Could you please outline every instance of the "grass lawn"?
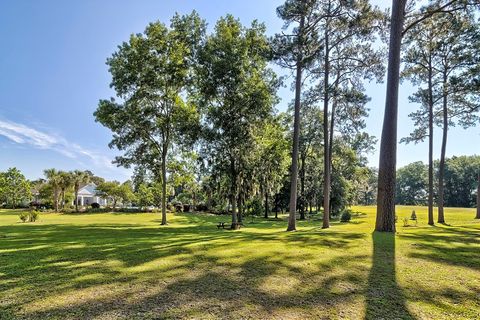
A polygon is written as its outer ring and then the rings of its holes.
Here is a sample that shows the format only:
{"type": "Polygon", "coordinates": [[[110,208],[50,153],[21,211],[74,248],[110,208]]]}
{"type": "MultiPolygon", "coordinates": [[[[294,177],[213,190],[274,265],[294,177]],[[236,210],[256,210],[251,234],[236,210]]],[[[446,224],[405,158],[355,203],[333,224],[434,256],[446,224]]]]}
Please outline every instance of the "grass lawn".
{"type": "Polygon", "coordinates": [[[416,227],[403,227],[402,217],[409,217],[412,207],[398,207],[397,235],[372,233],[375,216],[373,207],[356,207],[362,214],[354,217],[350,223],[334,223],[330,229],[322,230],[320,221],[315,219],[299,222],[298,232],[286,233],[286,220],[257,220],[252,224],[249,218],[240,231],[217,230],[216,225],[219,221],[229,221],[228,217],[199,214],[169,214],[170,226],[161,227],[159,214],[87,214],[77,215],[43,214],[37,223],[19,223],[18,211],[0,211],[0,319],[219,319],[480,319],[480,221],[474,219],[474,209],[446,209],[446,218],[449,225],[427,226],[426,208],[415,208],[420,221],[416,227]]]}

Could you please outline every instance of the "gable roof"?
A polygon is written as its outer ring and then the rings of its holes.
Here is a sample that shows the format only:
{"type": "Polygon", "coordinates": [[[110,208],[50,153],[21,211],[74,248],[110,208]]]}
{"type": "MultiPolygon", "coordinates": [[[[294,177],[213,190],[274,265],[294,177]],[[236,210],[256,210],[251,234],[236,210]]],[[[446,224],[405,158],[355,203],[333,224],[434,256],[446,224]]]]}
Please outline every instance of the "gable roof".
{"type": "Polygon", "coordinates": [[[79,196],[84,196],[91,197],[96,196],[97,190],[96,191],[96,186],[94,183],[90,183],[80,188],[80,189],[78,193],[79,196]]]}

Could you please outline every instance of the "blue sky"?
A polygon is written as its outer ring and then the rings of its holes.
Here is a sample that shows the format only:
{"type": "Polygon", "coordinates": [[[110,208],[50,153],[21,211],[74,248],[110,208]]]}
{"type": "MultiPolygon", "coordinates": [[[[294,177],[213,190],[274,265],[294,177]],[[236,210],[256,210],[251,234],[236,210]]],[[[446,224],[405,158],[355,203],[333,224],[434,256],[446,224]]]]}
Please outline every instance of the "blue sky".
{"type": "MultiPolygon", "coordinates": [[[[206,0],[141,0],[78,0],[74,1],[54,0],[2,0],[0,4],[0,38],[2,42],[0,53],[0,170],[15,166],[24,172],[30,179],[41,177],[43,169],[53,167],[66,170],[79,169],[90,169],[95,173],[108,179],[127,180],[131,171],[116,167],[110,163],[117,151],[108,149],[111,133],[93,120],[93,115],[99,99],[109,97],[113,94],[109,86],[110,78],[105,61],[130,34],[141,32],[149,22],[157,20],[167,22],[175,12],[188,13],[195,8],[211,27],[220,16],[231,13],[247,25],[254,19],[265,22],[270,35],[279,31],[283,22],[276,17],[275,9],[283,0],[244,0],[240,1],[206,0]]],[[[480,144],[474,142],[479,140],[480,131],[479,127],[465,131],[459,128],[451,130],[447,155],[480,154],[480,144]]],[[[373,98],[369,105],[371,112],[366,130],[380,138],[385,95],[385,84],[369,84],[366,92],[373,98]]],[[[407,135],[414,128],[407,115],[416,108],[407,99],[414,89],[407,83],[403,83],[400,91],[399,138],[407,135]]],[[[427,159],[426,144],[403,146],[398,147],[398,166],[414,161],[427,159]]],[[[288,87],[280,90],[281,102],[277,108],[283,111],[293,96],[288,87]]],[[[376,166],[378,162],[378,152],[369,156],[371,166],[376,166]]],[[[436,134],[435,152],[438,157],[440,130],[436,134]]],[[[388,1],[376,0],[374,2],[385,7],[388,1]]]]}

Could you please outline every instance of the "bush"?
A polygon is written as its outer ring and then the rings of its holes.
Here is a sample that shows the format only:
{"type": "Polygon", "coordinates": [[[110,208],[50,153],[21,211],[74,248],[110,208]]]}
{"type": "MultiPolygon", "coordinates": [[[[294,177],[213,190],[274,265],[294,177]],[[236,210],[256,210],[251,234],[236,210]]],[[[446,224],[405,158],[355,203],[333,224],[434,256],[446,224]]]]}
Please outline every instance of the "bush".
{"type": "Polygon", "coordinates": [[[39,216],[39,213],[36,211],[31,211],[29,215],[30,222],[36,222],[34,221],[38,220],[39,216]]]}
{"type": "Polygon", "coordinates": [[[26,222],[29,220],[29,214],[25,212],[23,212],[19,214],[19,219],[20,217],[21,221],[25,223],[26,222]]]}
{"type": "Polygon", "coordinates": [[[183,211],[186,212],[190,212],[191,207],[192,206],[188,204],[184,204],[183,207],[183,211]]]}
{"type": "Polygon", "coordinates": [[[99,209],[100,208],[100,204],[95,202],[91,204],[92,209],[99,209]]]}
{"type": "Polygon", "coordinates": [[[409,227],[409,219],[410,218],[406,217],[403,219],[404,227],[409,227]]]}
{"type": "Polygon", "coordinates": [[[200,204],[196,206],[196,211],[200,211],[203,212],[208,211],[208,207],[204,204],[200,204]]]}
{"type": "Polygon", "coordinates": [[[346,210],[343,211],[341,215],[340,221],[343,222],[349,222],[351,220],[352,216],[351,210],[346,209],[346,210]]]}

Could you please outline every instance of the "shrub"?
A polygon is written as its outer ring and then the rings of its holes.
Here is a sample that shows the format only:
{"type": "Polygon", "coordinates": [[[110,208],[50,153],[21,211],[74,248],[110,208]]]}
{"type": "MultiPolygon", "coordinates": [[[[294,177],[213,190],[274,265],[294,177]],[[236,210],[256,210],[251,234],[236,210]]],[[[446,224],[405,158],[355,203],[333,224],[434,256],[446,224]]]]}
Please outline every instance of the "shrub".
{"type": "Polygon", "coordinates": [[[30,223],[31,222],[36,222],[34,221],[38,220],[39,216],[39,213],[36,211],[31,211],[29,214],[30,223]]]}
{"type": "Polygon", "coordinates": [[[183,211],[186,212],[190,212],[190,210],[191,206],[188,204],[184,204],[183,207],[183,211]]]}
{"type": "Polygon", "coordinates": [[[23,223],[24,221],[24,223],[28,221],[29,217],[29,214],[25,212],[23,212],[19,214],[19,218],[20,218],[23,223]]]}
{"type": "Polygon", "coordinates": [[[95,202],[91,204],[92,209],[99,209],[100,208],[100,204],[95,202]]]}
{"type": "Polygon", "coordinates": [[[204,204],[200,204],[196,205],[196,211],[208,211],[208,207],[204,204]]]}
{"type": "Polygon", "coordinates": [[[343,222],[349,222],[351,219],[352,215],[351,210],[347,209],[343,211],[341,215],[340,221],[343,222]]]}
{"type": "Polygon", "coordinates": [[[409,219],[410,218],[406,217],[403,219],[404,227],[409,227],[409,219]]]}
{"type": "Polygon", "coordinates": [[[416,221],[417,220],[417,216],[415,210],[413,210],[411,216],[410,220],[412,220],[416,221]]]}

